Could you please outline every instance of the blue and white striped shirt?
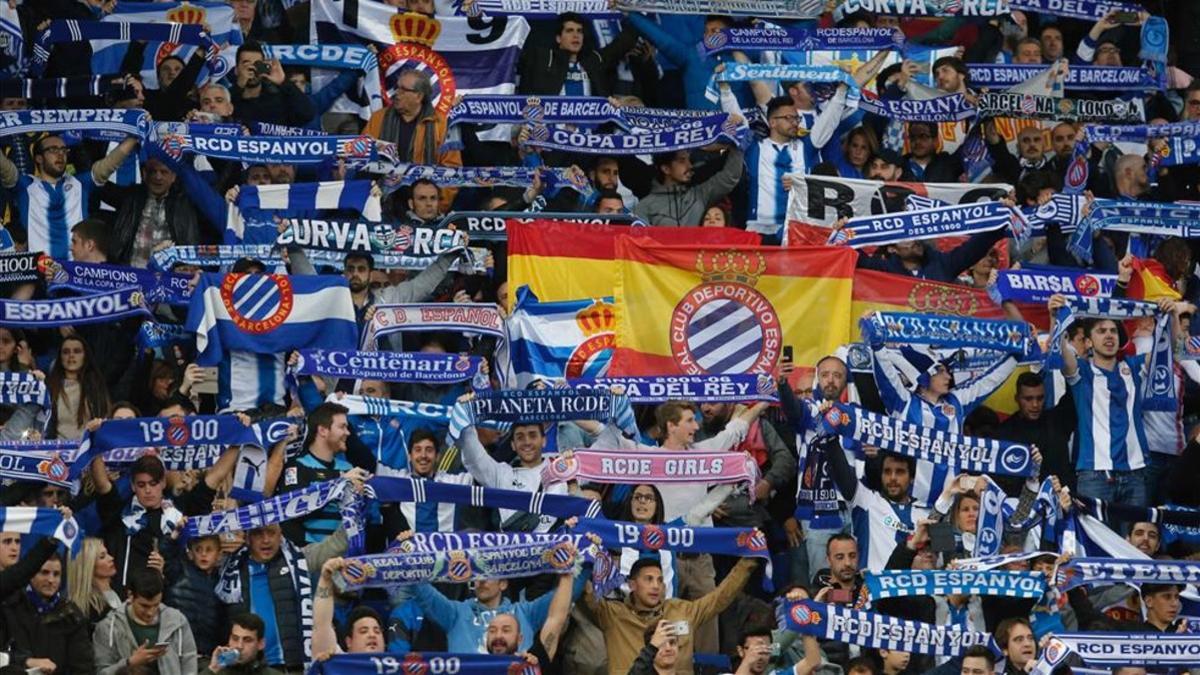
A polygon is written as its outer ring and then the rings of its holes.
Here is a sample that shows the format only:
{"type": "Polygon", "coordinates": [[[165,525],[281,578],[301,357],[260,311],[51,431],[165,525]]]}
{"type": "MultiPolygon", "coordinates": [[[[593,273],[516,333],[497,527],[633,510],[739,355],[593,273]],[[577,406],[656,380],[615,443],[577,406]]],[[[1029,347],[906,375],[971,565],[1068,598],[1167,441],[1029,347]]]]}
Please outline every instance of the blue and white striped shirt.
{"type": "Polygon", "coordinates": [[[95,184],[89,173],[84,180],[66,174],[55,183],[27,174],[21,176],[15,188],[20,223],[27,233],[28,250],[45,252],[57,259],[68,259],[70,254],[70,229],[86,218],[89,212],[88,201],[95,184]]]}
{"type": "Polygon", "coordinates": [[[1078,364],[1078,373],[1066,378],[1075,402],[1078,424],[1075,440],[1076,471],[1130,471],[1145,468],[1148,445],[1144,431],[1141,387],[1145,375],[1146,359],[1144,354],[1119,360],[1115,369],[1110,371],[1082,360],[1078,364]]]}

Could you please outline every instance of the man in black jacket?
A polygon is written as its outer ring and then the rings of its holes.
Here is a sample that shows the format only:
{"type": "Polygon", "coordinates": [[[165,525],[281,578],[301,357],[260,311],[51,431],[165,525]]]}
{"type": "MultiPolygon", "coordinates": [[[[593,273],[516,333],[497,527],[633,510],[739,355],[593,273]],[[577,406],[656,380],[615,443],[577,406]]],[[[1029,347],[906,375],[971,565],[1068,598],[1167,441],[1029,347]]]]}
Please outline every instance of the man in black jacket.
{"type": "Polygon", "coordinates": [[[279,60],[265,61],[262,47],[256,42],[247,42],[238,48],[236,63],[236,85],[231,92],[235,118],[244,123],[267,122],[293,126],[305,126],[317,113],[309,97],[286,79],[286,75],[279,60]],[[267,69],[265,73],[260,70],[265,62],[267,69]]]}
{"type": "Polygon", "coordinates": [[[110,262],[145,268],[156,245],[166,241],[179,245],[192,245],[217,242],[220,238],[214,227],[203,217],[182,188],[176,186],[176,173],[158,159],[148,159],[143,166],[143,183],[126,187],[107,185],[99,189],[103,200],[111,204],[120,205],[115,215],[109,243],[110,262]]]}
{"type": "MultiPolygon", "coordinates": [[[[1076,425],[1076,417],[1074,407],[1070,399],[1065,397],[1057,405],[1045,406],[1046,390],[1041,374],[1026,372],[1017,377],[1015,397],[1019,410],[997,428],[995,436],[1000,439],[1018,442],[1037,447],[1043,456],[1040,477],[1056,476],[1073,489],[1075,472],[1070,456],[1069,440],[1076,425]]],[[[1019,494],[1022,479],[1002,476],[996,476],[996,481],[1011,497],[1019,494]]],[[[1069,390],[1065,396],[1071,396],[1069,390]]]]}
{"type": "Polygon", "coordinates": [[[608,45],[599,51],[583,51],[585,19],[572,11],[558,15],[558,30],[555,38],[556,48],[526,46],[522,51],[518,67],[520,76],[517,93],[543,95],[607,96],[612,93],[617,63],[636,43],[638,33],[627,27],[608,45]]]}

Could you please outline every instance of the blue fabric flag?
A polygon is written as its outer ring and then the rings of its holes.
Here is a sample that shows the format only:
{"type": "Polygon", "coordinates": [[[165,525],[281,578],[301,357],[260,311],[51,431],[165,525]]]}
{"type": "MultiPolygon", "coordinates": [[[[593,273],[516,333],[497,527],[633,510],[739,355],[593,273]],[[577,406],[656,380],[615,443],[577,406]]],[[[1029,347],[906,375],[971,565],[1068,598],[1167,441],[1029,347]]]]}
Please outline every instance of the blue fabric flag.
{"type": "Polygon", "coordinates": [[[517,290],[517,302],[507,322],[510,356],[517,386],[523,388],[537,379],[592,378],[605,376],[615,345],[614,331],[616,312],[611,297],[557,302],[541,302],[527,285],[517,290]]]}
{"type": "Polygon", "coordinates": [[[353,350],[358,339],[353,305],[347,281],[342,277],[251,274],[206,274],[202,276],[189,307],[187,329],[197,334],[197,363],[203,366],[218,365],[229,350],[240,350],[263,354],[280,354],[290,349],[319,348],[338,350],[353,350]]]}

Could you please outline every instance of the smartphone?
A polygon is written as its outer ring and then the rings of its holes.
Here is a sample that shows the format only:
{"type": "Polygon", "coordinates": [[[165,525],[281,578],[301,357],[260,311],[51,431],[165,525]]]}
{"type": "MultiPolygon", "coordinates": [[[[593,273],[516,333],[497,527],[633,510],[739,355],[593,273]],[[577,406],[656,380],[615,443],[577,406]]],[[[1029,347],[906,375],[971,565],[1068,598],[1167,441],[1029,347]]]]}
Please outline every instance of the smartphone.
{"type": "Polygon", "coordinates": [[[271,65],[265,61],[261,60],[260,61],[256,61],[253,65],[254,72],[260,75],[265,75],[271,71],[271,65]]]}
{"type": "Polygon", "coordinates": [[[956,548],[956,543],[952,524],[947,522],[939,522],[929,526],[928,530],[930,538],[930,545],[932,550],[937,553],[944,553],[953,552],[956,548]]]}
{"type": "Polygon", "coordinates": [[[685,620],[680,621],[677,621],[672,624],[673,628],[673,633],[676,637],[690,635],[690,627],[689,622],[685,620]]]}
{"type": "Polygon", "coordinates": [[[1139,18],[1139,13],[1135,11],[1119,11],[1114,14],[1114,21],[1121,24],[1134,24],[1138,22],[1139,18]]]}
{"type": "Polygon", "coordinates": [[[218,393],[218,370],[216,366],[211,367],[204,367],[202,370],[204,377],[203,381],[197,383],[194,387],[195,393],[215,395],[218,393]]]}
{"type": "Polygon", "coordinates": [[[794,362],[793,354],[794,355],[793,347],[790,345],[785,345],[783,348],[783,360],[787,362],[794,362]]]}
{"type": "Polygon", "coordinates": [[[825,598],[828,603],[835,604],[849,604],[852,600],[852,591],[849,589],[837,588],[833,588],[826,594],[825,598]]]}
{"type": "Polygon", "coordinates": [[[167,642],[159,642],[154,645],[155,649],[167,650],[171,647],[171,643],[167,642]]]}

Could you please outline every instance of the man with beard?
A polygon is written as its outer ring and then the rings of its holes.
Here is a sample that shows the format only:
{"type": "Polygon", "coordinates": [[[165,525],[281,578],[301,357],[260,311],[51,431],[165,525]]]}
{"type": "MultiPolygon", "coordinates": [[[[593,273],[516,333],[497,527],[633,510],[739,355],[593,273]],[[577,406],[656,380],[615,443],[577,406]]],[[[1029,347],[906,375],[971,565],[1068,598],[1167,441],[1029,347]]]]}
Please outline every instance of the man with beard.
{"type": "Polygon", "coordinates": [[[1153,558],[1158,554],[1160,543],[1160,530],[1156,524],[1149,522],[1135,522],[1132,527],[1126,539],[1132,545],[1147,556],[1153,558]]]}
{"type": "Polygon", "coordinates": [[[110,154],[91,164],[90,176],[67,174],[69,148],[61,136],[47,135],[33,145],[34,174],[20,175],[16,165],[8,158],[0,154],[0,186],[13,191],[19,214],[18,224],[25,234],[28,251],[43,251],[55,259],[69,260],[70,228],[90,215],[90,196],[94,188],[105,184],[137,146],[138,140],[133,137],[126,138],[110,154]]]}
{"type": "MultiPolygon", "coordinates": [[[[747,435],[751,440],[750,451],[761,471],[761,477],[755,487],[755,498],[752,504],[748,494],[737,490],[720,505],[718,512],[725,514],[718,518],[718,525],[726,527],[762,527],[768,516],[768,501],[776,491],[785,488],[796,474],[796,459],[773,425],[760,418],[753,421],[747,435]]],[[[722,431],[730,419],[733,411],[733,403],[704,403],[700,405],[702,424],[695,437],[699,441],[714,437],[722,431]]],[[[784,517],[788,514],[776,514],[784,517]]]]}
{"type": "MultiPolygon", "coordinates": [[[[310,413],[307,421],[309,432],[303,453],[289,461],[284,467],[281,493],[304,489],[314,484],[346,476],[356,480],[366,479],[363,469],[353,468],[345,458],[346,443],[350,433],[346,408],[335,403],[323,403],[310,413]]],[[[303,517],[286,521],[282,526],[290,541],[299,546],[322,541],[337,529],[341,521],[340,502],[332,499],[326,506],[303,517]]]]}

